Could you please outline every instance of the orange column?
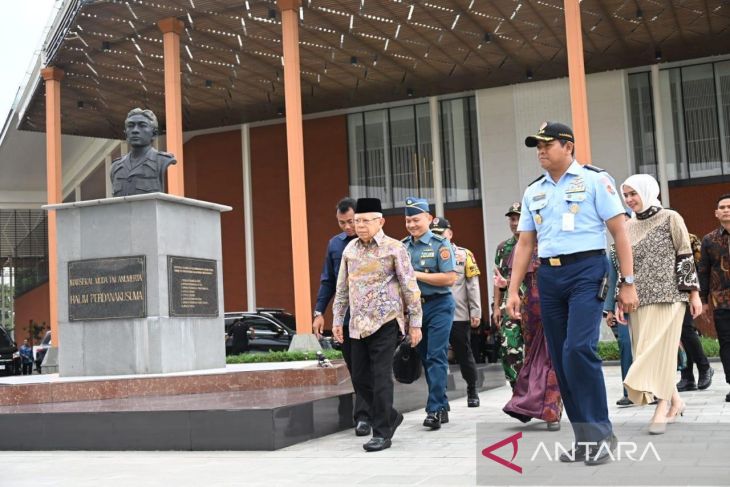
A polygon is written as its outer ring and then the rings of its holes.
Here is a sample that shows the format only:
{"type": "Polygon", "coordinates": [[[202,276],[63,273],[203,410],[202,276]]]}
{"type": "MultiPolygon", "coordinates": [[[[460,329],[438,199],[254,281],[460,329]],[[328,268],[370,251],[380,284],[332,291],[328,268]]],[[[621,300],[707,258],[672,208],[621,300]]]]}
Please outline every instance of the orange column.
{"type": "Polygon", "coordinates": [[[298,17],[299,0],[278,0],[282,18],[282,39],[284,63],[285,101],[290,207],[292,243],[295,311],[297,326],[297,334],[312,334],[311,317],[312,312],[310,290],[308,239],[305,184],[301,98],[298,17]]]}
{"type": "Polygon", "coordinates": [[[576,142],[575,147],[575,155],[577,160],[584,164],[589,164],[591,160],[590,140],[584,62],[584,57],[580,11],[580,0],[564,0],[564,5],[566,32],[566,37],[572,117],[572,124],[576,142]]]}
{"type": "MultiPolygon", "coordinates": [[[[45,82],[46,96],[45,102],[46,108],[46,136],[47,170],[47,198],[48,204],[57,204],[62,202],[62,163],[61,140],[61,106],[60,102],[61,88],[60,84],[64,74],[63,70],[53,67],[48,67],[41,70],[41,74],[45,82]]],[[[58,315],[57,230],[55,210],[48,210],[48,246],[50,325],[54,347],[59,347],[58,315]]]]}
{"type": "Polygon", "coordinates": [[[158,26],[163,34],[163,44],[165,83],[166,133],[167,151],[173,153],[178,163],[168,168],[168,193],[184,197],[183,137],[182,132],[182,107],[180,53],[180,34],[184,27],[183,22],[176,18],[171,17],[159,21],[158,26]]]}

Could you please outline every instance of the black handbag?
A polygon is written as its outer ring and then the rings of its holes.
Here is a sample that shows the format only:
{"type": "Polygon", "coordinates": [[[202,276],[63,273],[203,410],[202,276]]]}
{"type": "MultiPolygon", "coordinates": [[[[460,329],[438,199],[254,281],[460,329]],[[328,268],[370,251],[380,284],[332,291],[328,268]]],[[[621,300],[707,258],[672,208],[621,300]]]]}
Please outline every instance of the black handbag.
{"type": "Polygon", "coordinates": [[[410,346],[410,337],[406,335],[400,342],[396,349],[393,359],[393,372],[396,380],[401,383],[409,384],[417,380],[421,374],[421,360],[419,354],[416,349],[410,346]]]}

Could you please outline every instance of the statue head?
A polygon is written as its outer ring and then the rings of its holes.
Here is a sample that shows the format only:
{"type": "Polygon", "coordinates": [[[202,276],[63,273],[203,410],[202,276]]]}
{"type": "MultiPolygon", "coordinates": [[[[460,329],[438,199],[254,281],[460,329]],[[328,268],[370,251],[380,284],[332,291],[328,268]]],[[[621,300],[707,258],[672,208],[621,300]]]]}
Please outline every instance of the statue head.
{"type": "Polygon", "coordinates": [[[158,120],[154,113],[150,110],[138,108],[133,108],[127,115],[125,122],[125,134],[127,142],[133,147],[143,147],[150,146],[153,140],[158,134],[158,120]]]}

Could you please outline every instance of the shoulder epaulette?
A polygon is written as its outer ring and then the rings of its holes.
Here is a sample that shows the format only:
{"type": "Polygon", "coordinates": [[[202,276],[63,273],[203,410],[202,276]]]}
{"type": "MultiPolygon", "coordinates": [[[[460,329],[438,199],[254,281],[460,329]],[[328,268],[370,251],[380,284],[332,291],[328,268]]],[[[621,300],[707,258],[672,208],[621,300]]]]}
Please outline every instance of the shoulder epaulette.
{"type": "Polygon", "coordinates": [[[168,158],[173,159],[175,158],[173,154],[168,152],[160,151],[158,151],[159,156],[165,157],[168,158]]]}
{"type": "Polygon", "coordinates": [[[544,178],[546,176],[543,174],[528,184],[528,187],[538,182],[544,178]]]}
{"type": "Polygon", "coordinates": [[[125,156],[121,156],[119,157],[118,157],[112,160],[112,164],[114,164],[116,162],[121,161],[124,157],[125,156]]]}
{"type": "Polygon", "coordinates": [[[594,166],[587,164],[583,166],[584,168],[597,173],[606,172],[604,169],[594,166]]]}
{"type": "Polygon", "coordinates": [[[446,238],[440,235],[434,234],[433,233],[433,238],[434,238],[438,241],[443,241],[447,240],[446,238]]]}
{"type": "Polygon", "coordinates": [[[409,242],[410,238],[410,236],[407,236],[401,240],[402,244],[403,242],[404,244],[409,242]]]}

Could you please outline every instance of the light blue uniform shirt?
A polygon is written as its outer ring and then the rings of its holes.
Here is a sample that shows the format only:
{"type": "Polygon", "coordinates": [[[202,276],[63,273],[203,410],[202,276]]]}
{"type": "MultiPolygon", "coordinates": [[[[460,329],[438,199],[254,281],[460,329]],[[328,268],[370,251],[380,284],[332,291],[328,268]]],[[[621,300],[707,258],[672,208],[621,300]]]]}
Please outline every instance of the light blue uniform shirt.
{"type": "MultiPolygon", "coordinates": [[[[429,230],[415,241],[411,235],[402,240],[410,256],[412,265],[415,271],[431,273],[442,273],[455,271],[455,258],[453,250],[449,241],[443,237],[435,235],[429,230]]],[[[448,286],[434,286],[419,280],[417,282],[423,296],[428,296],[438,294],[450,294],[452,289],[448,286]]]]}
{"type": "Polygon", "coordinates": [[[539,257],[544,258],[606,248],[605,221],[625,212],[613,178],[606,172],[591,166],[583,166],[574,160],[556,184],[546,171],[544,176],[530,185],[524,193],[518,231],[536,231],[537,235],[539,257]],[[573,219],[573,230],[570,229],[570,219],[573,219]]]}

